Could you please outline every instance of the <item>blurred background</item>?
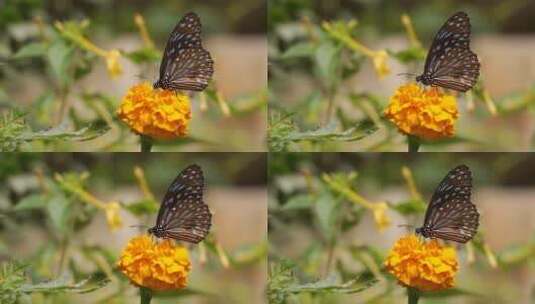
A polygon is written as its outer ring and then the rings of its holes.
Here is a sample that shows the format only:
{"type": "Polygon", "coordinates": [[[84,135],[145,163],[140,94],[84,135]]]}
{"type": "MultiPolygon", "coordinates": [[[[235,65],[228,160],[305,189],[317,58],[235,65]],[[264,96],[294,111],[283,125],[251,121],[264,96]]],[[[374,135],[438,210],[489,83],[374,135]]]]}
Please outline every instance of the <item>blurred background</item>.
{"type": "Polygon", "coordinates": [[[535,176],[531,169],[535,164],[535,156],[529,154],[461,153],[422,154],[314,153],[275,153],[270,158],[268,186],[270,295],[271,303],[407,303],[405,289],[396,283],[394,277],[384,270],[383,263],[395,241],[422,225],[425,211],[432,193],[446,174],[457,165],[466,164],[472,170],[473,182],[472,201],[480,212],[480,227],[474,240],[464,245],[456,245],[459,267],[454,288],[443,292],[434,292],[421,299],[422,303],[533,303],[535,299],[535,278],[533,270],[535,251],[535,176]],[[410,224],[413,228],[397,226],[410,224]]]}
{"type": "Polygon", "coordinates": [[[0,2],[0,109],[3,115],[0,124],[5,130],[0,136],[0,147],[4,150],[49,151],[138,151],[138,137],[131,134],[127,127],[115,118],[115,111],[128,88],[142,81],[154,82],[158,77],[161,55],[171,31],[186,12],[193,11],[199,15],[203,24],[202,35],[204,47],[209,50],[215,61],[214,81],[203,94],[193,94],[192,101],[193,116],[189,138],[158,145],[159,150],[228,151],[265,151],[267,88],[266,1],[259,0],[215,1],[118,1],[8,0],[0,2]],[[116,50],[121,53],[116,62],[122,73],[107,69],[107,58],[93,50],[84,47],[82,37],[104,52],[116,50]],[[147,43],[134,17],[139,13],[144,19],[144,26],[152,43],[147,43]]]}
{"type": "Polygon", "coordinates": [[[180,171],[192,163],[198,163],[203,169],[206,183],[205,200],[214,216],[211,234],[197,246],[189,245],[192,268],[187,289],[176,292],[157,293],[152,303],[219,303],[265,303],[267,238],[266,154],[254,153],[229,154],[225,153],[181,154],[70,154],[60,153],[38,154],[2,154],[0,156],[0,234],[0,303],[12,303],[14,295],[18,295],[18,303],[139,303],[138,291],[115,266],[121,252],[131,238],[145,232],[147,228],[132,228],[132,224],[153,226],[160,203],[169,185],[180,171]],[[114,218],[118,217],[121,223],[110,222],[107,212],[90,201],[88,195],[106,206],[119,202],[120,208],[114,218]],[[146,182],[153,199],[143,189],[141,180],[146,182]],[[21,290],[33,290],[25,295],[21,290]]]}
{"type": "Polygon", "coordinates": [[[456,136],[452,139],[435,142],[424,147],[428,151],[532,151],[534,146],[535,122],[533,118],[535,67],[535,2],[524,0],[501,1],[473,0],[424,1],[348,0],[331,1],[273,0],[270,4],[268,14],[270,105],[270,149],[286,151],[406,151],[405,138],[397,133],[392,124],[381,117],[389,98],[400,85],[414,80],[414,76],[400,76],[399,73],[421,74],[426,54],[434,36],[449,16],[461,10],[469,14],[472,26],[471,48],[478,56],[481,63],[480,81],[470,93],[457,96],[460,116],[456,126],[456,136]],[[352,51],[326,30],[325,21],[333,28],[368,50],[352,51]],[[418,41],[413,41],[408,37],[407,28],[401,20],[403,13],[408,15],[418,41]]]}

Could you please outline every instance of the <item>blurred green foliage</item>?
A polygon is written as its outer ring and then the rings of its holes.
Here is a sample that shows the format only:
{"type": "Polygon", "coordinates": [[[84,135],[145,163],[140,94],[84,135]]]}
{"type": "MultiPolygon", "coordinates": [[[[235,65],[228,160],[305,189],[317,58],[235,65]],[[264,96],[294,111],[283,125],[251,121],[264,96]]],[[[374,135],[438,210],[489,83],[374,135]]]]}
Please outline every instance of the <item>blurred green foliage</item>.
{"type": "MultiPolygon", "coordinates": [[[[115,113],[124,92],[106,92],[94,89],[88,83],[88,78],[99,71],[96,67],[103,64],[107,66],[109,75],[101,77],[117,78],[123,65],[127,62],[142,71],[142,75],[125,75],[132,78],[131,82],[150,81],[161,59],[161,51],[170,31],[182,15],[189,10],[194,10],[203,17],[203,36],[229,33],[265,35],[265,24],[256,15],[265,13],[265,3],[261,1],[247,1],[192,3],[160,0],[157,4],[144,1],[38,1],[11,0],[2,2],[0,12],[0,81],[0,110],[2,114],[0,144],[1,151],[55,151],[90,150],[119,151],[132,150],[132,142],[138,140],[123,123],[116,119],[115,113]],[[148,43],[114,49],[103,49],[96,41],[118,41],[122,38],[140,34],[134,20],[134,15],[140,12],[145,15],[149,33],[158,39],[157,47],[148,43]]],[[[247,124],[264,113],[267,102],[265,88],[260,89],[227,99],[220,94],[214,81],[203,95],[192,98],[193,108],[200,107],[201,113],[195,115],[192,134],[185,139],[157,143],[162,150],[174,150],[192,147],[199,150],[260,150],[250,142],[254,134],[244,133],[241,139],[225,128],[214,127],[224,122],[247,124]],[[224,140],[227,136],[234,140],[224,140]]]]}
{"type": "MultiPolygon", "coordinates": [[[[182,168],[191,163],[197,163],[201,165],[205,174],[207,188],[251,186],[261,187],[265,186],[265,156],[261,154],[241,154],[239,159],[232,154],[162,154],[45,154],[3,153],[0,157],[0,180],[4,186],[0,188],[0,303],[71,303],[77,299],[91,299],[91,303],[130,303],[135,296],[135,289],[115,267],[120,251],[110,248],[110,243],[88,239],[87,235],[96,231],[89,226],[99,217],[107,219],[111,243],[124,233],[114,234],[119,227],[109,221],[107,207],[117,202],[121,208],[115,216],[122,220],[122,229],[135,229],[126,227],[125,218],[136,218],[137,224],[152,226],[153,219],[159,208],[159,201],[171,181],[182,168]],[[156,198],[146,194],[133,196],[125,202],[112,199],[125,189],[133,188],[142,193],[141,178],[145,181],[156,198]],[[140,175],[133,172],[135,165],[145,169],[140,175]],[[243,178],[242,171],[255,168],[252,173],[243,178]],[[88,294],[79,296],[69,296],[70,292],[88,294]]],[[[190,249],[191,257],[195,266],[192,272],[193,282],[186,289],[174,292],[156,293],[155,297],[163,303],[179,299],[201,297],[208,303],[218,303],[224,299],[232,299],[238,303],[247,303],[250,293],[244,283],[235,282],[235,289],[218,293],[217,281],[200,283],[198,278],[207,277],[226,271],[239,273],[253,271],[266,262],[267,242],[245,242],[231,251],[224,249],[216,237],[222,229],[213,224],[211,233],[203,243],[190,249]]],[[[139,233],[145,233],[146,228],[140,228],[139,233]]]]}
{"type": "MultiPolygon", "coordinates": [[[[392,239],[392,230],[402,234],[405,229],[395,225],[410,224],[412,231],[421,225],[428,200],[438,183],[449,170],[459,164],[467,164],[473,173],[474,193],[483,188],[514,186],[533,187],[535,176],[524,168],[535,165],[535,158],[528,154],[486,154],[470,153],[409,155],[405,154],[372,153],[275,153],[270,156],[269,177],[269,238],[270,242],[268,295],[272,303],[406,303],[406,297],[394,278],[384,270],[383,264],[389,248],[382,239],[392,239]],[[388,207],[384,216],[391,220],[389,225],[378,225],[375,206],[385,202],[388,207]],[[384,201],[377,199],[401,187],[406,197],[396,201],[384,201]],[[402,171],[404,166],[412,169],[412,179],[416,189],[412,189],[402,171]],[[369,225],[370,229],[364,229],[363,225],[369,225]]],[[[524,243],[518,243],[495,252],[485,240],[485,227],[497,223],[489,223],[484,213],[481,218],[482,224],[474,240],[464,246],[457,246],[460,268],[455,288],[440,292],[423,294],[424,299],[438,299],[421,302],[426,303],[457,303],[460,296],[476,303],[492,300],[519,299],[525,284],[508,284],[499,290],[488,290],[498,280],[509,280],[514,271],[531,269],[535,264],[535,240],[532,236],[524,243]]],[[[483,205],[476,194],[473,201],[477,205],[483,205]]],[[[535,231],[525,233],[535,236],[535,231]]],[[[505,208],[509,202],[503,202],[505,208]]]]}
{"type": "MultiPolygon", "coordinates": [[[[496,2],[460,1],[351,1],[323,1],[275,0],[270,2],[268,15],[269,73],[270,79],[268,131],[268,142],[270,151],[399,151],[406,140],[382,114],[388,102],[388,98],[395,93],[360,87],[358,82],[371,77],[371,81],[366,80],[368,86],[380,88],[385,78],[398,77],[400,85],[408,81],[395,74],[407,72],[417,75],[421,72],[431,39],[446,18],[458,9],[468,11],[472,21],[474,35],[508,29],[506,25],[527,5],[524,1],[496,2]],[[408,43],[400,49],[375,49],[370,46],[386,40],[394,33],[405,36],[408,43]],[[417,35],[414,40],[400,18],[407,12],[417,35]],[[376,75],[364,74],[366,65],[372,65],[376,75]],[[402,70],[394,70],[393,66],[402,66],[402,70]]],[[[459,108],[468,108],[466,114],[462,109],[454,138],[425,142],[425,147],[431,151],[458,150],[520,150],[523,144],[509,125],[518,115],[532,113],[535,108],[535,84],[520,92],[514,92],[499,98],[491,97],[484,83],[485,75],[481,75],[479,83],[464,97],[458,100],[459,108]],[[494,132],[488,132],[487,123],[495,115],[503,120],[503,127],[494,132]]],[[[524,20],[533,24],[533,18],[524,20]]],[[[528,145],[534,145],[532,138],[528,145]]]]}

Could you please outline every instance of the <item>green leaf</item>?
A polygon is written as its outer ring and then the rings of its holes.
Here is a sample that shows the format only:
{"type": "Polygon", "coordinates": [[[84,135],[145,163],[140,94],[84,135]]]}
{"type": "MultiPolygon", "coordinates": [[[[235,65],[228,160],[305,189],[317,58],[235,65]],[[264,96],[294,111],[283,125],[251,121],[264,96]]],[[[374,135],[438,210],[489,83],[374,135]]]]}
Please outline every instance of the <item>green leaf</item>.
{"type": "Polygon", "coordinates": [[[325,237],[327,238],[329,242],[333,241],[336,236],[337,232],[339,228],[338,221],[338,213],[335,211],[339,210],[340,205],[340,201],[332,196],[330,192],[326,191],[320,194],[315,203],[315,212],[317,216],[320,227],[325,237]]]}
{"type": "Polygon", "coordinates": [[[425,212],[426,208],[426,204],[423,201],[419,200],[408,200],[410,201],[406,201],[396,204],[390,204],[391,209],[392,208],[398,212],[403,215],[418,214],[425,212]]]}
{"type": "Polygon", "coordinates": [[[312,57],[314,54],[316,50],[316,46],[313,44],[309,42],[300,42],[302,43],[297,43],[288,48],[280,57],[282,59],[300,58],[307,57],[312,57]]]}
{"type": "Polygon", "coordinates": [[[350,128],[346,130],[342,131],[337,130],[336,124],[332,123],[327,126],[313,131],[299,132],[293,132],[289,134],[288,139],[292,141],[300,141],[304,140],[319,141],[356,141],[362,139],[375,132],[378,128],[374,125],[370,123],[363,124],[359,124],[358,126],[350,128]]]}
{"type": "Polygon", "coordinates": [[[159,207],[159,206],[154,200],[146,199],[145,200],[141,200],[133,203],[127,204],[123,204],[122,206],[128,211],[133,214],[137,216],[148,214],[153,214],[157,212],[159,207]]]}
{"type": "Polygon", "coordinates": [[[41,283],[33,284],[24,284],[21,288],[23,292],[28,293],[33,293],[37,292],[44,293],[63,293],[67,292],[78,293],[87,293],[101,288],[105,286],[110,280],[106,278],[102,279],[103,278],[94,279],[91,277],[88,278],[76,283],[71,283],[65,278],[61,278],[54,280],[41,283]]]}
{"type": "Polygon", "coordinates": [[[25,197],[14,207],[14,211],[18,211],[36,209],[42,208],[46,206],[47,204],[47,198],[45,195],[39,194],[33,194],[25,197]]]}
{"type": "Polygon", "coordinates": [[[426,55],[426,51],[422,48],[417,48],[413,47],[402,51],[396,52],[389,50],[388,49],[388,53],[402,63],[405,64],[413,62],[418,62],[424,60],[426,55]]]}
{"type": "Polygon", "coordinates": [[[70,209],[70,203],[61,191],[54,191],[48,201],[47,207],[47,211],[53,225],[55,229],[59,230],[62,233],[66,231],[68,227],[67,226],[70,209]]]}
{"type": "Polygon", "coordinates": [[[281,209],[281,210],[285,211],[294,210],[306,209],[310,208],[313,204],[315,199],[314,198],[314,197],[308,194],[297,194],[299,195],[292,196],[281,209]]]}
{"type": "Polygon", "coordinates": [[[270,270],[268,282],[268,291],[269,303],[281,304],[286,303],[286,299],[290,294],[309,293],[333,293],[352,294],[361,292],[369,288],[377,282],[377,280],[372,280],[361,282],[356,279],[350,280],[346,282],[339,282],[336,276],[330,276],[324,279],[313,282],[304,283],[300,283],[295,276],[296,264],[288,260],[283,260],[279,263],[274,263],[270,266],[270,270]]]}
{"type": "Polygon", "coordinates": [[[31,43],[27,44],[17,51],[12,57],[14,59],[22,59],[36,57],[44,56],[47,52],[48,46],[46,43],[39,42],[37,43],[31,43]]]}
{"type": "Polygon", "coordinates": [[[159,61],[161,58],[161,53],[157,49],[151,48],[144,48],[131,52],[124,53],[125,57],[129,59],[133,62],[137,64],[146,63],[151,63],[159,61]]]}
{"type": "Polygon", "coordinates": [[[329,90],[333,88],[339,80],[339,76],[337,72],[340,65],[340,59],[341,47],[336,47],[333,43],[329,42],[323,44],[317,48],[315,55],[315,59],[318,70],[320,76],[326,84],[329,90]]]}
{"type": "Polygon", "coordinates": [[[69,65],[73,55],[74,47],[67,45],[63,40],[59,39],[54,41],[48,50],[47,56],[50,66],[55,77],[60,81],[63,86],[65,86],[69,83],[70,79],[68,73],[67,73],[69,65]]]}
{"type": "Polygon", "coordinates": [[[300,284],[289,286],[286,290],[290,293],[294,293],[311,292],[315,293],[320,292],[336,293],[349,294],[353,294],[361,292],[367,289],[375,284],[375,280],[363,283],[359,283],[356,279],[345,282],[338,282],[338,279],[333,274],[325,279],[310,283],[300,284]]]}
{"type": "Polygon", "coordinates": [[[26,141],[41,140],[72,140],[85,141],[93,139],[102,135],[108,131],[110,127],[104,124],[91,124],[90,126],[82,128],[78,130],[74,131],[67,131],[66,125],[60,125],[57,127],[44,131],[37,132],[33,133],[25,133],[22,139],[26,141]]]}

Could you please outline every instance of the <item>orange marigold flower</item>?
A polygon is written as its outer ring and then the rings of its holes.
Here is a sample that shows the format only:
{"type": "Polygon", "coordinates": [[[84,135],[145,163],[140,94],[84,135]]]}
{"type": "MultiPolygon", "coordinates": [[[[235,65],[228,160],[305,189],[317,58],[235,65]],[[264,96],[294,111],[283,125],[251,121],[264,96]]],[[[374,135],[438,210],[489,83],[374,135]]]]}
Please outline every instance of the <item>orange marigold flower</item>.
{"type": "Polygon", "coordinates": [[[445,94],[434,87],[426,90],[414,83],[412,83],[399,87],[391,98],[388,107],[384,110],[384,115],[398,127],[399,131],[405,134],[417,136],[426,139],[435,139],[445,137],[450,137],[454,135],[454,125],[458,117],[457,103],[455,96],[445,94]]]}
{"type": "Polygon", "coordinates": [[[169,139],[186,136],[188,132],[188,127],[191,116],[190,101],[188,96],[170,91],[159,89],[155,89],[148,83],[144,83],[133,86],[129,89],[120,106],[117,112],[119,118],[129,126],[135,133],[144,135],[159,139],[169,139]]]}
{"type": "Polygon", "coordinates": [[[458,265],[455,248],[448,246],[443,246],[436,240],[425,242],[415,235],[411,234],[398,240],[390,252],[385,262],[386,269],[397,278],[398,282],[402,285],[415,288],[424,291],[431,291],[440,290],[452,287],[454,283],[454,277],[458,269],[458,265]]]}
{"type": "Polygon", "coordinates": [[[119,268],[130,280],[133,284],[149,288],[153,290],[166,290],[183,288],[187,286],[187,282],[188,274],[191,268],[188,250],[184,247],[177,245],[171,240],[165,240],[159,243],[155,243],[148,235],[143,235],[132,238],[122,253],[118,263],[119,268]]]}

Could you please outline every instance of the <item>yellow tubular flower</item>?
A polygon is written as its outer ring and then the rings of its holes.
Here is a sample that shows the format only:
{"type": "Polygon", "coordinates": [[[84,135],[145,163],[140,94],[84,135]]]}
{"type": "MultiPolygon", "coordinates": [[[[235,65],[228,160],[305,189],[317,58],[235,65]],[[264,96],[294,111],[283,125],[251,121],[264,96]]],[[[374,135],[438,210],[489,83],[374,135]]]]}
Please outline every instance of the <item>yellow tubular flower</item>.
{"type": "Polygon", "coordinates": [[[458,270],[458,265],[455,248],[441,245],[436,239],[426,243],[415,235],[411,234],[400,239],[394,245],[384,263],[387,270],[396,277],[399,283],[404,286],[415,288],[422,291],[433,291],[445,289],[453,287],[455,274],[458,270]]]}
{"type": "Polygon", "coordinates": [[[397,89],[394,95],[390,98],[390,102],[384,112],[385,117],[395,124],[401,133],[412,135],[427,139],[436,139],[446,137],[450,137],[454,135],[454,125],[458,117],[457,105],[455,96],[444,94],[436,88],[424,89],[413,83],[401,86],[397,89]]]}
{"type": "Polygon", "coordinates": [[[188,126],[191,118],[190,101],[188,96],[170,91],[158,89],[154,90],[149,83],[144,83],[133,86],[129,89],[120,106],[117,112],[119,118],[129,126],[135,133],[144,135],[159,139],[170,139],[187,136],[188,131],[188,126]]]}
{"type": "MultiPolygon", "coordinates": [[[[101,48],[97,46],[92,42],[88,39],[81,35],[75,27],[69,26],[65,26],[62,22],[56,21],[55,24],[56,29],[65,37],[69,39],[80,47],[101,57],[105,59],[109,75],[113,80],[122,74],[122,67],[120,64],[119,59],[121,58],[121,54],[119,50],[113,49],[108,51],[101,48]]],[[[82,26],[83,24],[79,25],[82,26]]]]}
{"type": "Polygon", "coordinates": [[[351,31],[356,25],[356,21],[352,20],[344,24],[341,23],[337,24],[326,22],[322,22],[322,27],[330,36],[344,44],[347,48],[364,55],[372,59],[374,67],[379,79],[381,79],[390,74],[390,69],[387,64],[388,54],[385,50],[372,50],[362,44],[351,36],[351,31]]]}
{"type": "Polygon", "coordinates": [[[377,203],[371,204],[370,206],[372,210],[374,218],[375,221],[379,231],[381,232],[383,231],[390,226],[391,222],[386,212],[388,209],[388,205],[384,202],[379,202],[377,203]]]}
{"type": "Polygon", "coordinates": [[[138,13],[137,12],[134,16],[134,20],[136,25],[137,26],[144,43],[146,47],[150,48],[154,48],[154,43],[150,37],[150,36],[147,29],[145,21],[142,15],[138,13]]]}
{"type": "Polygon", "coordinates": [[[407,166],[403,166],[401,170],[403,178],[404,178],[410,191],[411,195],[414,200],[417,200],[422,201],[422,197],[417,188],[413,177],[412,172],[407,166]]]}
{"type": "Polygon", "coordinates": [[[119,62],[119,58],[121,57],[121,53],[117,50],[116,51],[115,49],[108,52],[106,52],[105,58],[108,71],[109,74],[111,78],[116,78],[122,74],[122,67],[119,62]]]}
{"type": "Polygon", "coordinates": [[[418,38],[414,29],[411,18],[406,14],[401,15],[401,21],[403,25],[408,36],[410,42],[413,47],[415,47],[422,48],[421,43],[418,38]]]}
{"type": "Polygon", "coordinates": [[[170,240],[165,240],[159,243],[154,243],[149,235],[143,235],[132,238],[122,253],[118,262],[118,267],[130,280],[135,285],[161,291],[166,290],[178,289],[186,287],[188,276],[191,266],[188,250],[184,247],[175,244],[170,240]]]}
{"type": "Polygon", "coordinates": [[[390,69],[387,64],[388,55],[386,51],[384,50],[380,50],[374,52],[371,57],[373,62],[374,67],[380,79],[382,79],[390,74],[390,69]]]}
{"type": "Polygon", "coordinates": [[[359,205],[372,211],[375,222],[379,232],[382,232],[391,225],[391,221],[386,212],[388,209],[387,203],[383,202],[379,202],[373,203],[363,197],[353,190],[352,190],[350,186],[342,183],[331,176],[332,175],[324,174],[322,176],[323,181],[326,182],[329,187],[336,192],[342,195],[351,202],[355,204],[359,205]]]}
{"type": "MultiPolygon", "coordinates": [[[[65,178],[61,175],[56,173],[54,177],[59,184],[67,191],[71,193],[76,195],[82,202],[89,204],[99,209],[104,210],[106,217],[107,222],[109,227],[112,232],[122,227],[122,220],[120,216],[120,204],[114,201],[106,203],[98,199],[94,196],[79,186],[79,185],[72,182],[65,178]]],[[[84,179],[88,177],[88,175],[82,174],[81,179],[84,179]]]]}
{"type": "Polygon", "coordinates": [[[117,202],[109,202],[103,206],[108,224],[111,230],[113,231],[121,228],[122,226],[122,220],[119,214],[120,208],[120,204],[117,202]]]}

